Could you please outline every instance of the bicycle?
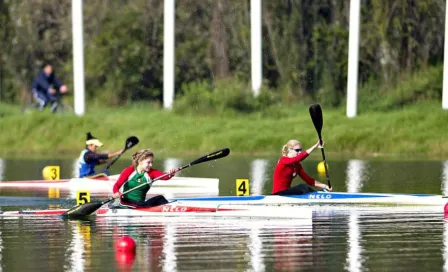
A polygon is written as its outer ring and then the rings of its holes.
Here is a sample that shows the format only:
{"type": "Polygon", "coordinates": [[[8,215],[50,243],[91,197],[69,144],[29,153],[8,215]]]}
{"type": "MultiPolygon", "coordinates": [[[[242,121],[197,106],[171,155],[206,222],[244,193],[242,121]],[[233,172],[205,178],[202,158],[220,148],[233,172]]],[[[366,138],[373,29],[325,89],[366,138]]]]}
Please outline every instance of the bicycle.
{"type": "Polygon", "coordinates": [[[50,102],[41,109],[39,104],[35,99],[33,95],[28,95],[28,99],[22,107],[21,111],[22,115],[31,112],[36,111],[40,111],[38,112],[45,110],[46,107],[50,107],[50,110],[52,113],[59,114],[73,113],[74,111],[73,107],[71,105],[67,104],[62,101],[62,98],[64,94],[57,92],[55,96],[57,97],[56,101],[52,102],[50,102]]]}

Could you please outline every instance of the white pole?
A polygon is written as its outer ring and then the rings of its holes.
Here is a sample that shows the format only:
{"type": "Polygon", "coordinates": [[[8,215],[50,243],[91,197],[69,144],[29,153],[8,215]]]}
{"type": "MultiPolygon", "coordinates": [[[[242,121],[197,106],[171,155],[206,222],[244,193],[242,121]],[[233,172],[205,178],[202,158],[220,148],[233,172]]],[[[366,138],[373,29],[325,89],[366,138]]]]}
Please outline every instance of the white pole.
{"type": "Polygon", "coordinates": [[[448,1],[446,1],[446,5],[445,24],[445,30],[444,51],[444,58],[443,79],[443,86],[442,103],[442,107],[444,110],[448,109],[448,20],[448,1]]]}
{"type": "Polygon", "coordinates": [[[349,44],[348,71],[347,94],[347,117],[351,118],[356,116],[357,112],[357,98],[358,76],[358,56],[359,46],[360,12],[360,0],[350,0],[350,11],[349,34],[349,44]]]}
{"type": "Polygon", "coordinates": [[[174,99],[174,80],[175,76],[174,72],[175,70],[174,66],[175,60],[174,52],[175,40],[175,0],[164,0],[164,56],[163,87],[163,100],[164,108],[171,110],[174,99]]]}
{"type": "Polygon", "coordinates": [[[261,0],[251,0],[250,4],[251,14],[251,61],[252,83],[252,87],[254,95],[257,96],[259,93],[262,83],[262,26],[261,22],[262,14],[261,12],[262,10],[261,0]]]}
{"type": "Polygon", "coordinates": [[[83,15],[82,0],[72,0],[72,17],[73,53],[73,57],[74,85],[74,106],[75,114],[79,116],[83,116],[85,111],[84,68],[83,38],[83,15]]]}

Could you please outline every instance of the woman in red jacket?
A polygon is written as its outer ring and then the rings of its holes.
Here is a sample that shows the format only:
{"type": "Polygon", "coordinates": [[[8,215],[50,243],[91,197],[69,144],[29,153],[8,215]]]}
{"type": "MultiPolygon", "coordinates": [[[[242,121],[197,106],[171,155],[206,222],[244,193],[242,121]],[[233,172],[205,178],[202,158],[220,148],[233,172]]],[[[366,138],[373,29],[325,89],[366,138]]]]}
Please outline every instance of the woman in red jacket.
{"type": "MultiPolygon", "coordinates": [[[[152,168],[154,153],[148,149],[144,149],[138,152],[137,152],[132,155],[132,165],[124,169],[120,175],[113,188],[114,198],[120,198],[120,206],[127,208],[148,207],[162,205],[168,203],[164,196],[159,195],[145,201],[146,195],[150,188],[150,184],[146,184],[151,180],[161,176],[167,174],[156,169],[152,168]],[[126,194],[122,195],[119,190],[123,185],[123,191],[126,191],[145,183],[146,185],[126,194]]],[[[169,175],[165,176],[162,180],[167,180],[174,176],[179,169],[177,168],[169,171],[169,175]]]]}
{"type": "Polygon", "coordinates": [[[307,150],[302,152],[302,146],[300,142],[296,140],[289,140],[287,144],[282,147],[282,155],[277,164],[274,172],[272,193],[276,195],[298,195],[315,191],[308,186],[314,186],[319,187],[328,191],[332,191],[332,188],[310,177],[305,171],[301,165],[300,162],[306,158],[315,148],[320,147],[320,143],[318,142],[307,150]],[[293,178],[298,175],[309,185],[304,184],[300,184],[290,188],[293,178]]]}

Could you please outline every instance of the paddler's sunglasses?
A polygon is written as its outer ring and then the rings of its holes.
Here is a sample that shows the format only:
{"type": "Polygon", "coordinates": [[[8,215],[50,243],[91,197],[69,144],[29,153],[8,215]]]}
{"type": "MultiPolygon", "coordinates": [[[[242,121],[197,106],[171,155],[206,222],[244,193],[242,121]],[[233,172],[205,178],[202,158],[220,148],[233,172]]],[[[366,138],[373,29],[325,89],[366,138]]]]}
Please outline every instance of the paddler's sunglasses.
{"type": "Polygon", "coordinates": [[[291,148],[291,150],[293,150],[297,152],[301,152],[302,150],[302,148],[297,148],[295,149],[291,148]]]}

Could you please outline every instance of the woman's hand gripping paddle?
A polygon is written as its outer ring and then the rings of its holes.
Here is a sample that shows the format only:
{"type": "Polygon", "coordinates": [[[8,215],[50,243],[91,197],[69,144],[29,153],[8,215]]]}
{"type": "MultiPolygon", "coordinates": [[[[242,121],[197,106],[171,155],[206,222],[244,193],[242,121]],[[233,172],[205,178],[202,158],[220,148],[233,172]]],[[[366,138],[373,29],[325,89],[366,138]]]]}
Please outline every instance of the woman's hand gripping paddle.
{"type": "MultiPolygon", "coordinates": [[[[310,106],[309,110],[311,118],[318,135],[319,140],[321,145],[323,144],[321,134],[322,129],[323,125],[323,117],[321,108],[319,104],[314,104],[310,106]]],[[[332,188],[331,184],[328,171],[327,166],[324,150],[323,145],[321,149],[322,155],[322,156],[325,168],[326,179],[329,187],[332,188]]]]}
{"type": "Polygon", "coordinates": [[[124,152],[131,148],[139,143],[139,139],[138,138],[134,136],[131,136],[127,138],[125,143],[125,147],[121,153],[114,159],[111,162],[110,161],[102,172],[107,172],[112,165],[119,159],[124,152]]]}
{"type": "MultiPolygon", "coordinates": [[[[74,207],[62,214],[62,218],[81,218],[92,214],[105,204],[115,199],[111,197],[106,200],[101,202],[89,203],[82,204],[78,206],[74,207]]],[[[230,148],[226,148],[210,153],[199,158],[191,162],[190,163],[179,168],[179,171],[189,167],[193,165],[201,163],[219,159],[228,156],[230,152],[230,148]]],[[[169,175],[169,173],[166,174],[152,180],[147,183],[142,183],[142,184],[131,189],[127,191],[123,192],[122,196],[123,195],[133,191],[147,184],[151,185],[152,183],[165,177],[169,175]]]]}

